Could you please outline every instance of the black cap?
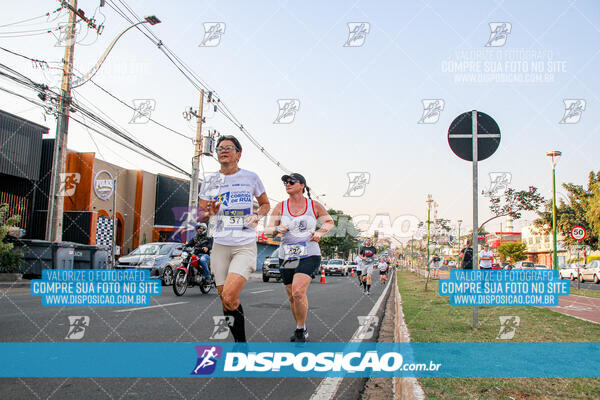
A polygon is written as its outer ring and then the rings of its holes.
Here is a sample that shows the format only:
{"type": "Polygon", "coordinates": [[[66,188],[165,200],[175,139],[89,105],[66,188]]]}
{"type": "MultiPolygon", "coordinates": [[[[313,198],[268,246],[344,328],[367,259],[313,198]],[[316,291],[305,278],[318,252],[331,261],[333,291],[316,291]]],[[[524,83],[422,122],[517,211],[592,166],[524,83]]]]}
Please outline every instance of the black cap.
{"type": "Polygon", "coordinates": [[[287,174],[282,176],[281,179],[284,183],[285,182],[289,179],[294,179],[298,181],[302,184],[305,184],[306,186],[306,180],[301,174],[297,173],[292,173],[288,175],[287,174]]]}

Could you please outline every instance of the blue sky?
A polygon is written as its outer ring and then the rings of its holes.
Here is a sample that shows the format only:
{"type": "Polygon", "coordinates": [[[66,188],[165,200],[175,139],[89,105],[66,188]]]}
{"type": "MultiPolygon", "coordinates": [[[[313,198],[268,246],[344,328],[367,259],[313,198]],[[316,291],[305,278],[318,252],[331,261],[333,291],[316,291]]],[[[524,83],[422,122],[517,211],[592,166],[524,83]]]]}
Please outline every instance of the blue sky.
{"type": "MultiPolygon", "coordinates": [[[[596,75],[600,62],[600,5],[594,1],[514,1],[448,2],[440,1],[366,2],[357,2],[127,1],[139,15],[155,14],[163,21],[152,30],[208,83],[261,144],[287,167],[304,175],[315,193],[324,194],[327,205],[354,215],[388,213],[394,218],[406,214],[425,219],[425,195],[430,192],[439,205],[439,217],[471,222],[471,164],[457,158],[448,147],[446,136],[451,121],[461,113],[475,108],[494,116],[502,131],[502,141],[496,154],[480,164],[480,188],[489,186],[489,172],[510,172],[515,188],[537,185],[547,197],[551,192],[551,169],[544,155],[547,150],[558,149],[564,153],[557,170],[557,182],[585,183],[589,170],[598,169],[597,154],[600,144],[598,108],[600,88],[596,75]],[[529,77],[523,82],[461,83],[459,74],[447,70],[449,65],[466,60],[487,68],[541,65],[547,83],[529,77]],[[348,185],[347,172],[368,171],[371,178],[363,197],[343,197],[348,185]],[[278,112],[277,99],[299,99],[300,108],[291,124],[273,124],[278,112]],[[227,28],[217,47],[199,47],[206,22],[224,22],[227,28]],[[444,99],[444,108],[437,123],[417,124],[423,112],[422,99],[444,99]],[[563,99],[584,99],[587,105],[578,123],[559,124],[565,109],[563,99]],[[370,28],[362,47],[344,47],[350,22],[367,22],[370,28]],[[503,47],[486,47],[492,22],[508,22],[512,28],[503,47]],[[526,51],[534,52],[536,58],[522,55],[526,51]]],[[[117,44],[94,81],[126,101],[149,98],[157,101],[152,117],[192,136],[196,125],[181,118],[182,110],[198,104],[198,93],[141,32],[132,29],[117,44]]],[[[93,104],[146,144],[186,169],[192,154],[192,143],[150,124],[128,125],[133,114],[89,83],[75,93],[75,97],[93,104]]],[[[220,132],[239,135],[245,148],[241,166],[260,173],[270,197],[280,200],[286,195],[279,180],[281,171],[256,150],[236,127],[217,115],[206,123],[220,132]]],[[[18,26],[0,27],[0,46],[51,62],[61,60],[64,50],[51,35],[11,38],[1,33],[56,25],[60,20],[26,28],[18,26]]],[[[128,23],[106,6],[95,13],[100,21],[105,17],[105,32],[97,39],[92,33],[76,47],[75,65],[80,71],[89,69],[112,40],[128,23]]],[[[171,173],[103,139],[95,137],[102,158],[125,167],[171,173]]],[[[6,4],[0,25],[42,14],[58,7],[53,0],[6,4]]],[[[54,118],[48,116],[45,122],[39,109],[1,93],[0,108],[55,128],[54,118]]],[[[68,147],[82,151],[98,151],[86,130],[72,122],[68,147]]],[[[3,62],[40,81],[53,80],[49,73],[32,68],[30,62],[2,53],[3,62]]],[[[78,6],[92,16],[99,2],[84,0],[78,6]]],[[[488,219],[487,199],[480,198],[480,220],[488,219]]],[[[205,161],[206,171],[217,169],[215,161],[205,161]]],[[[3,79],[1,87],[16,88],[3,79]]],[[[485,80],[497,76],[484,71],[485,80]]],[[[528,215],[517,227],[533,218],[528,215]]]]}

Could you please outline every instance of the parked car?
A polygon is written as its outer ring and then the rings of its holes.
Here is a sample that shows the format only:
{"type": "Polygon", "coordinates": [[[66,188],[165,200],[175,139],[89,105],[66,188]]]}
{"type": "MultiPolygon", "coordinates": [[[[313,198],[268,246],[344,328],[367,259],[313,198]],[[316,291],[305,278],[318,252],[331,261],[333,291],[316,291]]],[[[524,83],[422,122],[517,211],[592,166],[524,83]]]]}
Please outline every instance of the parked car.
{"type": "Polygon", "coordinates": [[[501,264],[497,263],[492,263],[492,269],[497,270],[503,269],[502,268],[501,264]]]}
{"type": "Polygon", "coordinates": [[[597,284],[600,283],[600,260],[593,260],[586,264],[583,269],[580,270],[579,278],[580,282],[588,281],[592,281],[597,284]]]}
{"type": "Polygon", "coordinates": [[[154,242],[141,245],[126,256],[120,257],[115,268],[125,268],[146,269],[150,270],[150,277],[161,279],[163,285],[172,285],[173,281],[173,273],[181,265],[181,254],[183,247],[182,243],[172,242],[154,242]]]}
{"type": "Polygon", "coordinates": [[[533,269],[535,264],[533,262],[527,261],[520,261],[515,264],[514,269],[533,269]]]}
{"type": "Polygon", "coordinates": [[[278,281],[282,280],[281,279],[281,275],[279,267],[279,248],[277,248],[263,261],[262,276],[263,282],[268,282],[272,277],[278,281]]]}
{"type": "Polygon", "coordinates": [[[545,265],[539,264],[535,264],[534,267],[534,269],[539,270],[543,270],[550,269],[550,267],[545,265]]]}
{"type": "Polygon", "coordinates": [[[514,267],[514,265],[509,264],[511,263],[505,262],[503,262],[501,263],[502,269],[508,270],[512,270],[514,267]]]}
{"type": "Polygon", "coordinates": [[[562,265],[559,270],[559,278],[564,279],[574,280],[579,278],[579,271],[584,268],[584,265],[575,263],[574,264],[566,265],[562,265]]]}
{"type": "Polygon", "coordinates": [[[341,259],[330,259],[325,266],[325,275],[331,275],[336,274],[341,276],[348,275],[348,268],[345,264],[344,266],[344,261],[341,259]]]}

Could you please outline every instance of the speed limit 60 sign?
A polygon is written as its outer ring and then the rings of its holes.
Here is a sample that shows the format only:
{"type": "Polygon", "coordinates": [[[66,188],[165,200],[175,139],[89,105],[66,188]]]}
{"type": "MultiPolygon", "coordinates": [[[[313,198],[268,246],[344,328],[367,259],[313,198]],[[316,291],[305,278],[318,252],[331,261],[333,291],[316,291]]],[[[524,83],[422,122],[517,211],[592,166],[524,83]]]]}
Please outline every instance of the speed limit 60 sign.
{"type": "Polygon", "coordinates": [[[586,236],[587,233],[585,228],[581,226],[574,226],[571,231],[571,236],[574,240],[579,241],[584,240],[586,236]]]}

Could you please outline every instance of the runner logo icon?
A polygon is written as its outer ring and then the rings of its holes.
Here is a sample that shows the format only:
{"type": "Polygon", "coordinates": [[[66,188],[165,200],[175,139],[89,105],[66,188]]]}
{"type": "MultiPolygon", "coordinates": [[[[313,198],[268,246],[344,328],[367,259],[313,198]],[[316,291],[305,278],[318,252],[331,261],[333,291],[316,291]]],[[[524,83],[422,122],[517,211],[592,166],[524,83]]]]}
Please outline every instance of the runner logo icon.
{"type": "Polygon", "coordinates": [[[191,373],[191,375],[209,375],[215,372],[217,363],[217,359],[220,359],[222,355],[222,350],[221,346],[208,346],[205,345],[201,346],[195,346],[198,357],[196,365],[194,369],[191,373]]]}

